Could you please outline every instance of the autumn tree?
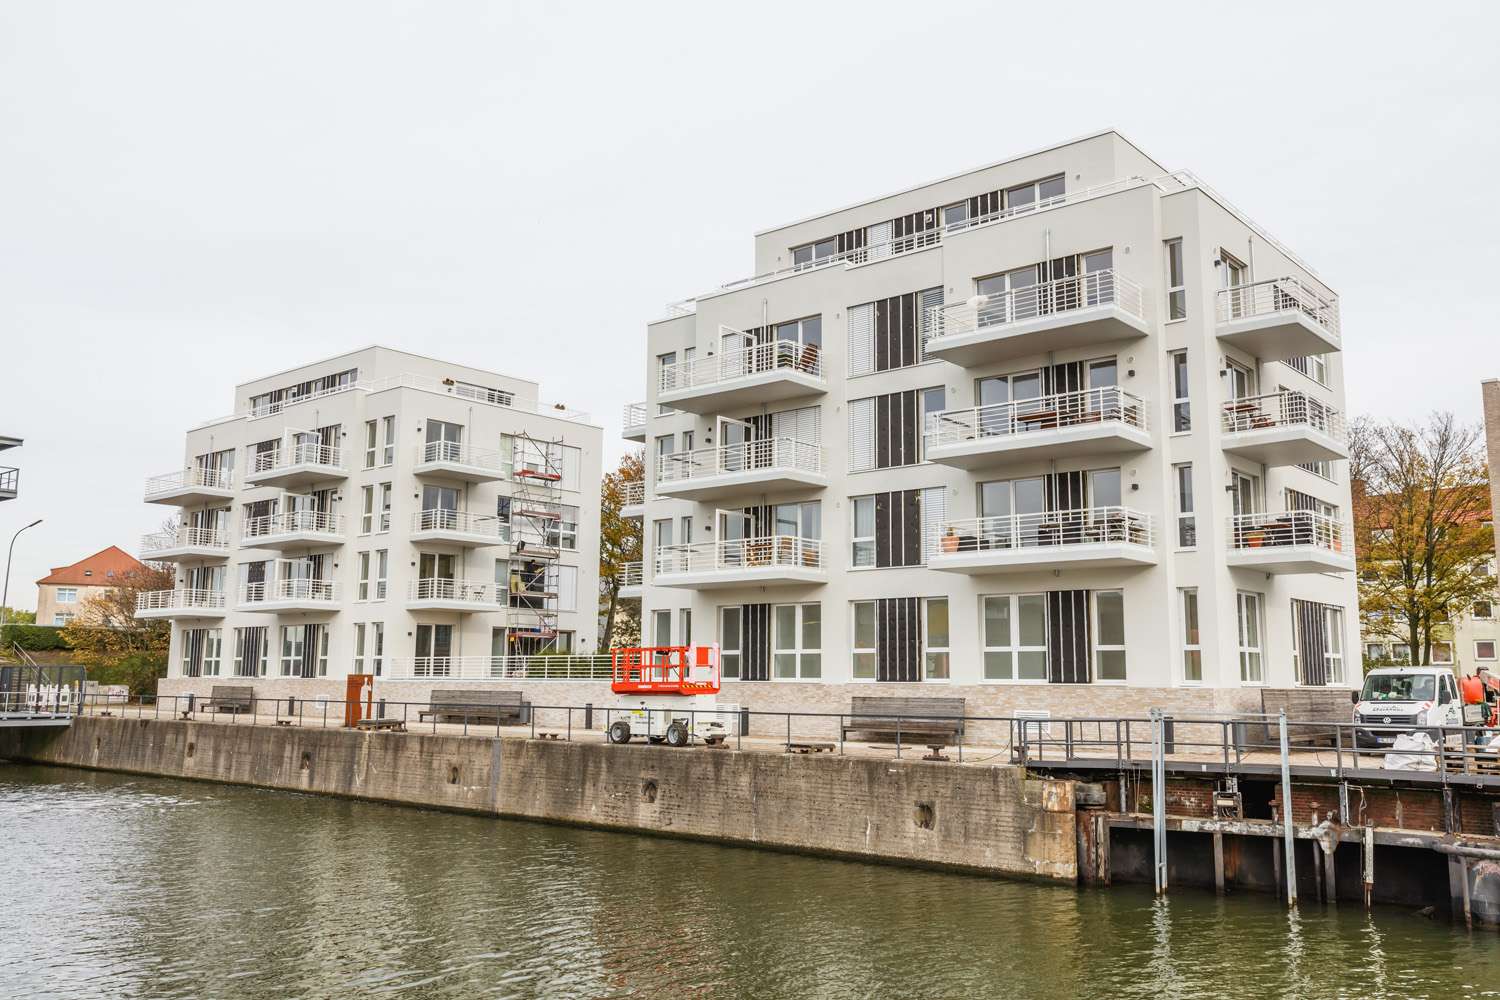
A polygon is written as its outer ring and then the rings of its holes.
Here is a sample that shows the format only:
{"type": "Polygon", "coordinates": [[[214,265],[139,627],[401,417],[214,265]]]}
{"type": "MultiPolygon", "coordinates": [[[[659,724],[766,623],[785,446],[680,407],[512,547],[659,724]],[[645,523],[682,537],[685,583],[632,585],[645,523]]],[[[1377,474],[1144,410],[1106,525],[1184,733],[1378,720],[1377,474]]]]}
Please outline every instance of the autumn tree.
{"type": "Polygon", "coordinates": [[[1435,632],[1439,638],[1471,610],[1475,601],[1493,599],[1495,579],[1486,571],[1494,545],[1487,470],[1481,447],[1481,427],[1460,423],[1452,413],[1433,413],[1424,424],[1412,426],[1361,418],[1351,426],[1350,447],[1361,624],[1363,634],[1409,644],[1415,664],[1430,665],[1435,632]]]}
{"type": "Polygon", "coordinates": [[[604,475],[601,490],[601,523],[599,567],[600,586],[599,611],[601,630],[598,650],[605,652],[622,642],[639,642],[640,599],[622,599],[618,594],[625,583],[626,565],[642,561],[642,526],[639,520],[621,515],[630,489],[641,490],[644,484],[644,457],[642,449],[623,455],[617,469],[604,475]],[[634,638],[629,636],[634,621],[634,638]]]}
{"type": "Polygon", "coordinates": [[[171,622],[165,619],[140,619],[136,615],[139,594],[146,591],[169,590],[174,587],[174,574],[171,568],[149,563],[144,570],[124,580],[117,577],[117,584],[99,595],[80,602],[74,618],[63,630],[62,637],[73,649],[77,662],[89,668],[90,678],[108,684],[128,684],[133,694],[153,694],[156,679],[165,675],[171,636],[171,622]]]}

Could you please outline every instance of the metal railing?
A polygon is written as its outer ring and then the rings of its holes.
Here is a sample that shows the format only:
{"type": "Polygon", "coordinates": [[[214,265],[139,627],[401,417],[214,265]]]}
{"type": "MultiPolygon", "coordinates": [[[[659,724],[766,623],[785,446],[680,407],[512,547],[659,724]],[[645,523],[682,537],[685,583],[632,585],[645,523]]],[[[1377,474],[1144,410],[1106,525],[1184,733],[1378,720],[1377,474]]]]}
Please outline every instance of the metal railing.
{"type": "Polygon", "coordinates": [[[1289,390],[1280,392],[1231,400],[1222,405],[1222,428],[1226,433],[1268,429],[1281,426],[1303,426],[1325,433],[1342,444],[1347,442],[1347,425],[1344,413],[1301,391],[1289,390]]]}
{"type": "MultiPolygon", "coordinates": [[[[1125,543],[1149,548],[1155,545],[1154,522],[1152,514],[1121,506],[1098,507],[942,521],[937,525],[933,551],[935,556],[952,553],[1114,543],[1125,543]]],[[[1039,553],[1037,558],[1045,558],[1045,553],[1039,553]]]]}
{"type": "Polygon", "coordinates": [[[1110,269],[1050,280],[989,296],[979,295],[965,301],[929,309],[929,337],[925,350],[935,350],[943,336],[964,334],[1089,307],[1112,304],[1138,319],[1143,318],[1143,292],[1138,283],[1110,269]]]}
{"type": "Polygon", "coordinates": [[[425,578],[410,581],[408,587],[408,599],[412,601],[436,600],[495,605],[500,602],[496,583],[444,578],[425,578]]]}
{"type": "Polygon", "coordinates": [[[502,539],[509,537],[508,525],[504,525],[497,516],[449,509],[428,509],[412,513],[411,528],[412,533],[443,531],[502,539]]]}
{"type": "Polygon", "coordinates": [[[298,533],[312,533],[334,537],[341,537],[345,530],[345,517],[341,515],[312,510],[292,510],[264,516],[245,519],[242,529],[242,541],[298,533]]]}
{"type": "MultiPolygon", "coordinates": [[[[770,372],[799,373],[819,379],[824,379],[821,352],[817,345],[800,345],[787,341],[771,341],[750,347],[726,350],[717,354],[664,366],[660,372],[658,392],[668,392],[728,382],[770,372]]],[[[739,333],[721,325],[721,342],[724,334],[739,333]]]]}
{"type": "Polygon", "coordinates": [[[643,561],[632,561],[621,564],[620,569],[620,583],[621,587],[639,586],[643,585],[643,561]]]}
{"type": "Polygon", "coordinates": [[[543,654],[528,656],[469,656],[449,657],[399,656],[387,658],[386,676],[392,679],[423,678],[541,680],[611,680],[613,676],[612,657],[591,655],[543,654]]]}
{"type": "Polygon", "coordinates": [[[1221,289],[1217,295],[1217,320],[1222,323],[1235,319],[1292,311],[1301,313],[1326,330],[1336,341],[1340,339],[1340,326],[1338,300],[1324,294],[1295,276],[1285,276],[1221,289]]]}
{"type": "Polygon", "coordinates": [[[0,467],[0,493],[9,493],[13,494],[18,492],[19,470],[15,467],[0,467]]]}
{"type": "Polygon", "coordinates": [[[958,444],[968,441],[1006,435],[1020,435],[1075,426],[1112,423],[1149,431],[1150,409],[1145,399],[1115,386],[1111,386],[971,408],[942,411],[927,415],[925,432],[928,446],[958,444]]]}
{"type": "Polygon", "coordinates": [[[668,483],[679,483],[707,477],[753,472],[796,471],[814,474],[823,474],[822,446],[788,437],[777,437],[760,440],[661,455],[657,456],[655,481],[658,486],[668,483]]]}
{"type": "Polygon", "coordinates": [[[645,484],[644,480],[624,483],[622,493],[622,507],[642,506],[645,501],[645,484]]]}
{"type": "Polygon", "coordinates": [[[1332,551],[1353,554],[1352,526],[1345,522],[1314,511],[1297,510],[1231,515],[1227,520],[1227,534],[1229,549],[1237,550],[1282,546],[1312,546],[1332,551]]]}
{"type": "Polygon", "coordinates": [[[340,600],[340,585],[335,581],[301,578],[293,578],[244,585],[240,588],[239,603],[246,604],[287,602],[291,601],[334,604],[340,600]]]}
{"type": "Polygon", "coordinates": [[[659,581],[673,574],[713,571],[740,571],[754,569],[779,568],[824,569],[822,540],[788,535],[774,535],[749,538],[663,546],[656,551],[653,564],[653,577],[659,581]]]}
{"type": "Polygon", "coordinates": [[[343,466],[341,451],[338,447],[313,443],[299,443],[255,454],[253,458],[252,473],[270,472],[305,465],[341,470],[343,466]]]}
{"type": "Polygon", "coordinates": [[[225,593],[219,590],[198,589],[189,588],[174,590],[148,591],[137,592],[136,605],[138,611],[147,610],[188,610],[193,609],[224,610],[226,602],[225,593]]]}
{"type": "Polygon", "coordinates": [[[645,402],[628,403],[623,407],[622,416],[622,427],[627,429],[644,427],[647,422],[648,409],[645,402]]]}
{"type": "Polygon", "coordinates": [[[168,550],[187,548],[208,548],[228,550],[229,540],[227,534],[211,528],[182,526],[174,531],[166,531],[143,535],[141,541],[141,557],[148,558],[153,554],[168,550]]]}
{"type": "Polygon", "coordinates": [[[415,463],[419,465],[435,463],[450,463],[484,469],[503,474],[508,463],[506,455],[497,450],[477,448],[469,445],[448,441],[430,441],[417,446],[415,452],[415,463]]]}
{"type": "Polygon", "coordinates": [[[145,485],[145,495],[147,499],[158,496],[198,487],[224,490],[233,490],[233,471],[194,467],[148,478],[145,485]]]}

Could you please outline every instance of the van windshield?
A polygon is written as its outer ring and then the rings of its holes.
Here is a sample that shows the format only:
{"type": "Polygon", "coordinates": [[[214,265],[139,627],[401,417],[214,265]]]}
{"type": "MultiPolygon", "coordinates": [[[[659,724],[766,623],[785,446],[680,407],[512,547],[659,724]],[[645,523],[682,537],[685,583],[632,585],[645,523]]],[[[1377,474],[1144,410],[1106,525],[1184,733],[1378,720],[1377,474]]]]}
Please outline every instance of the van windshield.
{"type": "Polygon", "coordinates": [[[1431,701],[1435,699],[1435,686],[1436,678],[1430,674],[1372,674],[1366,678],[1361,697],[1364,701],[1398,700],[1403,701],[1431,701]]]}

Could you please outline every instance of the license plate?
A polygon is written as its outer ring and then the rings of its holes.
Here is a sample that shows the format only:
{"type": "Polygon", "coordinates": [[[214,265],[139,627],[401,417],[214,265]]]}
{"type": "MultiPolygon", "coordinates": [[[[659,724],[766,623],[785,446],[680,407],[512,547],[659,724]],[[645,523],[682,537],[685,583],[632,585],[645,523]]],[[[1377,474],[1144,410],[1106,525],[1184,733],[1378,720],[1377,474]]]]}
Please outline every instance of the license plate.
{"type": "Polygon", "coordinates": [[[1377,742],[1384,744],[1394,743],[1394,737],[1377,737],[1377,742]]]}

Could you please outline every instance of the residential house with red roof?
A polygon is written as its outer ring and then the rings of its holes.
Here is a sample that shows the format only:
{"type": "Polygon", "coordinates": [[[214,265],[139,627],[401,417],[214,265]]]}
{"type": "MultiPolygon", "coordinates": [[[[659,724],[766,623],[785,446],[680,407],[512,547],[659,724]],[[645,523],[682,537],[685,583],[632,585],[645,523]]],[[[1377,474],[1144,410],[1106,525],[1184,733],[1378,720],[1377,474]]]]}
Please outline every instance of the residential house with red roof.
{"type": "Polygon", "coordinates": [[[111,546],[69,566],[54,568],[48,576],[38,580],[37,625],[65,625],[73,619],[80,603],[143,573],[148,567],[116,546],[111,546]]]}

